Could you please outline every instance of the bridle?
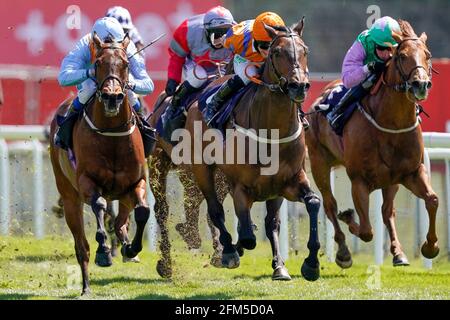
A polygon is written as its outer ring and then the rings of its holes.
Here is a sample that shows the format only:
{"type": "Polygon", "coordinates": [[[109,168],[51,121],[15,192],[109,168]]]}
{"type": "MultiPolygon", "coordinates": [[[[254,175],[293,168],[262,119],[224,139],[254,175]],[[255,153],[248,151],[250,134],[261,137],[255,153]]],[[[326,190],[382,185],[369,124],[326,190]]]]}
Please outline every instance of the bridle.
{"type": "MultiPolygon", "coordinates": [[[[300,35],[288,28],[288,33],[280,34],[273,38],[269,46],[269,54],[267,59],[278,81],[273,85],[276,89],[272,91],[279,90],[285,94],[287,94],[287,88],[288,82],[287,77],[288,77],[298,69],[306,74],[306,76],[310,76],[309,75],[308,71],[303,71],[300,65],[297,60],[297,56],[296,45],[294,37],[298,37],[301,41],[300,35]],[[277,69],[274,63],[273,55],[274,55],[273,51],[271,50],[275,42],[281,38],[290,38],[293,47],[294,57],[294,63],[286,76],[283,76],[277,69]]],[[[301,42],[300,45],[304,48],[306,55],[308,52],[308,47],[301,42]]]]}
{"type": "MultiPolygon", "coordinates": [[[[388,65],[393,61],[396,69],[399,73],[401,77],[402,81],[400,84],[387,84],[384,78],[385,73],[383,73],[382,78],[382,82],[385,86],[394,90],[398,92],[402,92],[406,93],[414,86],[410,83],[410,79],[414,71],[418,69],[424,69],[427,73],[431,82],[431,76],[433,69],[431,65],[431,58],[429,59],[429,63],[428,70],[422,65],[417,65],[412,68],[408,73],[405,72],[402,64],[399,58],[398,53],[400,50],[402,44],[407,41],[423,41],[419,38],[415,37],[409,37],[403,39],[398,45],[395,53],[392,59],[388,61],[388,65]]],[[[396,134],[409,132],[414,131],[421,122],[421,117],[417,115],[415,123],[411,126],[406,128],[398,129],[391,129],[383,127],[376,122],[375,118],[370,115],[359,102],[358,104],[358,108],[360,112],[364,115],[369,122],[379,130],[386,133],[396,134]]]]}
{"type": "MultiPolygon", "coordinates": [[[[245,69],[245,73],[252,81],[269,89],[270,91],[275,92],[279,91],[287,95],[287,88],[288,82],[287,77],[293,73],[297,69],[299,69],[309,77],[309,72],[302,70],[300,65],[297,60],[297,56],[296,45],[294,37],[301,39],[300,35],[288,28],[288,31],[285,33],[279,34],[270,41],[269,48],[269,54],[266,60],[266,64],[268,63],[270,67],[273,71],[275,75],[276,79],[276,83],[269,83],[248,75],[245,69]],[[277,40],[281,38],[290,38],[294,51],[294,63],[292,68],[286,76],[283,76],[277,69],[274,63],[273,57],[274,53],[272,49],[277,40]]],[[[306,55],[308,52],[308,47],[302,43],[300,45],[304,48],[306,55]]],[[[252,64],[249,64],[248,68],[252,64]]]]}
{"type": "MultiPolygon", "coordinates": [[[[103,129],[96,127],[92,120],[89,117],[85,108],[83,111],[83,117],[90,128],[95,132],[103,136],[118,137],[131,135],[134,131],[136,127],[136,116],[132,111],[130,118],[124,123],[119,126],[112,128],[103,129]],[[132,127],[128,128],[129,124],[132,127]]],[[[97,83],[96,95],[100,102],[108,98],[102,95],[102,90],[107,80],[113,79],[118,81],[122,90],[123,95],[122,99],[126,97],[125,91],[128,86],[128,58],[126,61],[126,69],[127,79],[124,81],[117,75],[113,73],[109,73],[100,83],[98,86],[97,75],[97,69],[99,62],[99,58],[97,58],[94,63],[95,77],[93,80],[97,83]]],[[[118,50],[122,50],[126,56],[127,52],[122,46],[118,46],[116,42],[107,47],[101,48],[101,49],[97,57],[101,56],[100,52],[107,49],[118,50]]]]}
{"type": "MultiPolygon", "coordinates": [[[[409,37],[403,39],[398,45],[395,53],[392,59],[395,65],[396,70],[398,71],[401,77],[402,81],[400,84],[388,84],[385,80],[383,75],[382,81],[384,85],[388,87],[393,89],[398,92],[406,92],[412,88],[412,84],[410,83],[410,79],[414,71],[418,69],[424,69],[427,73],[431,82],[433,68],[431,64],[431,56],[429,60],[428,70],[422,65],[417,65],[412,68],[408,73],[405,72],[398,54],[400,50],[401,45],[407,41],[423,41],[419,38],[415,37],[409,37]]],[[[390,61],[387,63],[390,64],[390,61]]]]}
{"type": "MultiPolygon", "coordinates": [[[[128,85],[128,60],[126,60],[127,75],[127,79],[124,81],[117,75],[113,73],[109,73],[99,84],[96,77],[97,75],[98,62],[98,58],[94,61],[95,79],[97,86],[96,95],[100,101],[106,97],[102,97],[102,91],[105,84],[108,80],[112,79],[118,81],[119,84],[121,88],[123,94],[125,94],[125,91],[128,85]]],[[[125,54],[125,56],[127,56],[127,52],[126,51],[122,46],[118,46],[116,42],[110,45],[110,46],[102,48],[101,49],[98,56],[100,57],[101,56],[100,52],[107,49],[118,50],[122,50],[125,54]]]]}
{"type": "MultiPolygon", "coordinates": [[[[288,95],[287,87],[289,83],[288,82],[287,77],[293,73],[298,68],[308,76],[308,72],[301,70],[301,67],[297,60],[297,54],[295,41],[294,37],[297,37],[301,39],[300,35],[288,28],[288,32],[280,34],[273,38],[269,45],[269,54],[266,61],[272,69],[278,81],[274,83],[268,83],[256,78],[249,76],[245,70],[247,77],[251,79],[251,81],[264,86],[273,92],[280,92],[286,95],[288,95]],[[273,61],[272,55],[274,54],[271,49],[279,38],[290,38],[294,51],[294,63],[287,76],[283,76],[277,69],[273,61]]],[[[300,121],[300,113],[298,113],[299,118],[299,122],[297,130],[289,136],[279,139],[268,139],[264,137],[260,137],[250,130],[243,127],[235,123],[232,118],[232,126],[239,132],[247,136],[251,139],[260,143],[269,144],[284,144],[296,141],[303,131],[303,126],[300,121]]],[[[308,47],[301,42],[301,45],[304,49],[306,55],[308,52],[308,47]]],[[[247,67],[251,65],[250,63],[247,67]]]]}

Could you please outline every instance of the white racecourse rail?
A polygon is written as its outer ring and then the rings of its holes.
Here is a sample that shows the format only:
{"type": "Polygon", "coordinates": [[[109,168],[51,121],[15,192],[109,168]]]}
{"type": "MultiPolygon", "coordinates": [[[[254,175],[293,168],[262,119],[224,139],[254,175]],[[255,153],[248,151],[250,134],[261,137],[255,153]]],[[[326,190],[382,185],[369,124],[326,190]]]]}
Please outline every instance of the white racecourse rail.
{"type": "MultiPolygon", "coordinates": [[[[33,163],[32,178],[32,205],[34,234],[38,238],[42,238],[45,234],[43,218],[44,206],[43,160],[45,133],[45,126],[29,125],[25,126],[4,125],[0,127],[0,234],[7,235],[10,229],[10,189],[11,177],[9,171],[9,155],[14,154],[31,154],[33,163]]],[[[450,243],[450,133],[425,132],[423,135],[425,147],[425,164],[430,172],[430,160],[445,160],[445,201],[441,201],[441,205],[447,205],[447,243],[450,243]]],[[[376,214],[374,225],[375,230],[374,247],[374,258],[376,264],[382,264],[384,253],[384,227],[381,214],[376,214]]],[[[288,232],[288,206],[286,202],[281,206],[281,228],[280,235],[282,256],[288,260],[289,243],[288,232]]],[[[418,241],[424,241],[428,225],[428,221],[424,201],[417,199],[416,212],[416,222],[418,226],[418,241]]],[[[326,256],[330,261],[334,261],[334,232],[332,224],[327,220],[325,226],[325,248],[326,256]]],[[[148,230],[149,247],[152,251],[156,250],[156,222],[153,211],[148,230]]],[[[376,190],[371,196],[371,205],[375,211],[381,213],[382,199],[381,190],[376,190]]],[[[432,268],[432,262],[428,259],[423,259],[425,268],[432,268]]],[[[332,188],[334,189],[335,174],[334,169],[331,173],[332,188]]],[[[149,191],[149,202],[153,210],[153,197],[149,191]]],[[[322,207],[321,212],[321,219],[325,222],[325,216],[322,207]]]]}

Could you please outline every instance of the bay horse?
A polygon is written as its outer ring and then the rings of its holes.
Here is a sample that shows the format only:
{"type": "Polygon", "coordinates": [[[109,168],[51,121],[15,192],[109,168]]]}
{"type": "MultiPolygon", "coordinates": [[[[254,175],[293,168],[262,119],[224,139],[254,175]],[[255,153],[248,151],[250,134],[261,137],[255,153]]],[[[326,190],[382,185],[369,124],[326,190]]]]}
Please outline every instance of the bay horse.
{"type": "MultiPolygon", "coordinates": [[[[98,88],[93,100],[85,109],[73,128],[73,154],[76,160],[75,167],[70,159],[67,152],[55,146],[52,138],[50,145],[50,155],[57,186],[63,202],[65,219],[74,237],[76,256],[82,272],[82,295],[90,292],[88,269],[90,251],[88,242],[85,235],[83,219],[83,203],[89,204],[94,212],[97,224],[96,239],[98,245],[95,261],[98,266],[106,267],[112,264],[111,252],[106,243],[107,238],[104,223],[104,215],[107,208],[107,201],[119,199],[119,212],[115,222],[115,232],[122,246],[122,255],[132,259],[142,250],[142,238],[145,225],[150,213],[146,200],[146,162],[141,134],[136,128],[137,117],[128,103],[126,96],[126,86],[128,82],[128,58],[126,52],[130,39],[126,36],[122,42],[104,42],[94,33],[93,40],[95,47],[95,71],[98,88]],[[131,244],[128,237],[127,228],[130,210],[134,209],[137,227],[135,236],[131,244]]],[[[55,118],[51,124],[51,138],[57,130],[57,123],[55,118]]],[[[67,106],[56,111],[60,114],[65,113],[67,106]]]]}
{"type": "MultiPolygon", "coordinates": [[[[317,254],[320,247],[317,230],[317,216],[320,205],[320,200],[311,189],[304,169],[306,152],[305,140],[297,104],[302,103],[309,87],[307,64],[307,55],[308,49],[302,39],[304,20],[302,19],[293,29],[287,28],[277,30],[269,26],[264,27],[272,39],[260,81],[261,85],[254,90],[247,91],[235,107],[226,127],[231,130],[237,130],[265,145],[279,145],[278,155],[280,160],[279,170],[270,175],[261,175],[261,168],[266,167],[259,158],[256,164],[247,163],[238,164],[235,158],[232,164],[218,162],[211,164],[202,157],[207,145],[200,136],[199,149],[196,155],[196,131],[199,126],[204,133],[207,129],[197,101],[192,105],[188,112],[185,129],[189,132],[191,151],[191,168],[197,183],[207,202],[208,213],[215,227],[219,229],[220,235],[219,240],[223,247],[222,266],[228,268],[239,267],[240,261],[237,248],[253,250],[257,244],[251,221],[250,210],[254,201],[265,201],[267,210],[265,221],[266,234],[270,241],[273,255],[272,266],[274,270],[272,280],[291,280],[280,253],[278,236],[280,228],[279,210],[284,199],[305,202],[310,219],[310,231],[308,244],[309,254],[302,266],[301,272],[305,279],[312,281],[318,279],[320,270],[317,254]],[[230,186],[236,215],[239,221],[238,234],[239,238],[236,245],[232,245],[232,239],[225,226],[224,210],[215,188],[214,174],[217,167],[224,173],[230,186]],[[265,139],[250,133],[247,128],[255,129],[278,130],[280,139],[265,139]],[[198,155],[202,160],[200,164],[195,160],[198,155]]],[[[246,159],[250,158],[248,145],[244,149],[246,159]]],[[[222,145],[224,153],[233,152],[222,145]]],[[[165,145],[166,152],[170,154],[170,146],[165,145]]],[[[218,84],[225,79],[221,79],[213,84],[218,84]]]]}
{"type": "MultiPolygon", "coordinates": [[[[380,80],[381,84],[377,93],[365,97],[346,125],[341,138],[335,134],[327,122],[326,117],[318,113],[309,114],[310,129],[306,131],[306,141],[309,153],[313,177],[322,195],[326,214],[333,224],[338,248],[335,261],[341,268],[349,268],[352,264],[351,254],[345,242],[345,236],[339,226],[338,218],[348,224],[350,232],[366,242],[372,241],[373,233],[369,218],[369,193],[380,188],[383,196],[382,215],[391,240],[390,250],[393,256],[393,265],[409,265],[398,238],[395,225],[394,198],[401,184],[418,197],[425,200],[430,222],[426,240],[421,249],[423,256],[427,258],[435,258],[439,252],[435,227],[435,218],[438,206],[438,198],[431,186],[426,168],[423,163],[424,149],[421,129],[416,111],[416,104],[427,98],[428,90],[431,86],[431,55],[426,45],[427,36],[424,32],[419,38],[408,22],[400,20],[402,34],[395,34],[394,39],[399,43],[380,80]],[[359,224],[355,222],[352,209],[337,215],[337,205],[330,186],[330,171],[333,166],[345,166],[347,174],[351,181],[351,192],[356,211],[359,217],[359,224]]],[[[313,105],[317,105],[339,82],[335,81],[328,85],[313,105]]]]}

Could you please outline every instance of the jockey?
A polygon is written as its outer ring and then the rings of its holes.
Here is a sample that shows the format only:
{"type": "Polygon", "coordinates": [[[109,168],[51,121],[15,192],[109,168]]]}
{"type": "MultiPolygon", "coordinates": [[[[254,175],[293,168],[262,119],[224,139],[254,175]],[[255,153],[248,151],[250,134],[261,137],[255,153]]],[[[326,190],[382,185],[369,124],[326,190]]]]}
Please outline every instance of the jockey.
{"type": "MultiPolygon", "coordinates": [[[[144,47],[144,44],[141,36],[137,29],[132,22],[131,16],[129,12],[126,8],[119,6],[115,6],[108,9],[105,15],[106,17],[110,17],[115,18],[119,21],[125,33],[128,33],[131,40],[135,45],[138,51],[144,47]]],[[[144,50],[139,53],[144,57],[144,50]]]]}
{"type": "Polygon", "coordinates": [[[208,126],[215,115],[225,101],[232,96],[232,94],[251,82],[250,77],[258,75],[258,69],[254,63],[261,64],[267,59],[271,39],[264,28],[264,24],[276,28],[286,26],[282,18],[273,12],[264,12],[256,17],[256,19],[244,21],[234,27],[227,33],[225,38],[224,47],[233,51],[234,55],[233,63],[235,75],[222,84],[219,90],[207,100],[207,106],[204,111],[204,118],[208,126]]]}
{"type": "Polygon", "coordinates": [[[393,37],[394,33],[402,34],[398,22],[389,16],[378,18],[369,30],[366,30],[359,34],[356,40],[347,52],[342,65],[342,79],[345,88],[350,89],[344,96],[338,104],[327,116],[333,128],[337,128],[346,107],[360,100],[367,94],[371,87],[384,70],[386,62],[391,58],[393,50],[398,44],[393,37]]]}
{"type": "MultiPolygon", "coordinates": [[[[115,41],[119,42],[123,41],[125,34],[121,25],[115,18],[107,17],[103,17],[96,21],[91,32],[80,39],[73,50],[66,55],[62,62],[58,79],[60,86],[71,86],[76,85],[78,90],[78,95],[73,101],[65,117],[66,118],[58,130],[55,143],[66,149],[65,141],[61,140],[60,132],[71,130],[76,119],[72,114],[81,112],[87,103],[95,93],[97,89],[97,85],[95,81],[95,71],[94,64],[95,54],[93,51],[92,39],[95,32],[102,41],[115,41]]],[[[130,58],[129,63],[130,75],[132,75],[129,80],[127,96],[130,104],[138,114],[142,117],[142,113],[141,106],[135,94],[146,95],[154,91],[154,85],[147,73],[144,60],[140,55],[131,56],[137,51],[134,43],[130,42],[127,48],[127,53],[130,58]]]]}
{"type": "Polygon", "coordinates": [[[173,96],[171,103],[162,117],[163,117],[163,123],[167,124],[167,119],[171,119],[175,111],[180,106],[181,100],[189,94],[198,90],[205,84],[208,76],[216,72],[217,68],[215,64],[206,61],[202,63],[201,60],[210,60],[214,62],[227,62],[231,61],[232,55],[231,51],[223,47],[223,41],[226,33],[235,23],[232,15],[228,9],[220,6],[216,6],[208,11],[204,14],[197,15],[183,21],[175,31],[168,50],[170,55],[168,69],[168,79],[165,90],[167,96],[173,96]],[[180,84],[183,72],[185,81],[180,84]]]}

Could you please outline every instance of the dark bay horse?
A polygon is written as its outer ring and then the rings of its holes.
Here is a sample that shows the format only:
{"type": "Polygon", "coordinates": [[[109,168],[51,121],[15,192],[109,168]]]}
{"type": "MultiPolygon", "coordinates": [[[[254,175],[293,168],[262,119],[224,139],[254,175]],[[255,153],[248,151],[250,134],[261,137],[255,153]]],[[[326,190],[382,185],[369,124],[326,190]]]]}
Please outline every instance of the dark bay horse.
{"type": "MultiPolygon", "coordinates": [[[[316,280],[319,276],[319,262],[317,256],[320,245],[317,232],[317,215],[321,202],[311,189],[304,168],[306,148],[297,104],[304,100],[309,85],[307,67],[307,48],[301,38],[304,24],[303,20],[292,29],[277,30],[267,25],[266,30],[272,38],[268,57],[261,77],[262,85],[245,93],[236,106],[226,128],[239,131],[259,142],[262,147],[277,145],[279,150],[271,155],[279,157],[279,168],[270,174],[262,175],[262,169],[268,166],[258,157],[255,164],[248,162],[238,163],[234,157],[231,162],[213,163],[202,157],[208,145],[200,136],[200,144],[196,146],[198,137],[196,133],[199,127],[205,132],[207,128],[197,102],[189,109],[185,128],[189,132],[191,151],[191,168],[199,187],[207,202],[208,212],[214,224],[220,231],[219,241],[223,247],[222,262],[223,267],[236,268],[240,265],[239,255],[225,226],[224,210],[216,191],[214,177],[216,167],[222,170],[230,185],[236,214],[239,222],[237,247],[252,250],[257,245],[251,222],[250,210],[254,201],[265,201],[267,210],[265,221],[266,234],[270,241],[273,255],[272,266],[274,270],[272,280],[291,280],[280,254],[278,237],[280,225],[279,212],[283,199],[305,202],[310,218],[310,234],[308,244],[309,254],[300,270],[307,280],[316,280]],[[254,134],[254,130],[260,129],[279,132],[280,139],[263,137],[254,134]],[[198,164],[198,155],[202,160],[198,164]]],[[[237,145],[229,148],[222,143],[221,147],[224,154],[232,154],[237,145]]],[[[247,160],[251,157],[249,146],[245,145],[243,151],[247,160]]],[[[166,153],[170,154],[170,150],[165,146],[166,153]]]]}
{"type": "MultiPolygon", "coordinates": [[[[96,239],[99,245],[96,254],[95,263],[100,266],[110,266],[112,262],[110,250],[106,244],[107,239],[104,223],[104,215],[107,208],[107,200],[119,200],[119,214],[115,221],[115,232],[122,246],[122,255],[132,258],[142,250],[142,239],[144,228],[150,212],[146,200],[146,164],[142,139],[136,125],[137,117],[133,112],[126,96],[126,85],[128,81],[128,60],[126,49],[130,41],[127,36],[122,42],[103,43],[98,36],[94,35],[93,39],[96,49],[95,64],[98,89],[94,98],[75,125],[73,131],[73,151],[76,161],[76,167],[72,164],[67,152],[55,146],[52,138],[50,145],[50,154],[58,190],[62,198],[65,218],[74,238],[76,257],[81,267],[83,282],[82,294],[89,293],[88,263],[90,253],[84,230],[82,204],[90,204],[96,218],[97,226],[96,239]],[[130,211],[134,208],[137,227],[135,238],[131,244],[127,232],[127,227],[130,211]]],[[[53,137],[58,126],[55,119],[51,125],[51,136],[53,137]]],[[[59,108],[58,113],[62,114],[66,111],[59,108]]]]}
{"type": "MultiPolygon", "coordinates": [[[[394,36],[395,40],[399,43],[381,79],[382,83],[377,93],[368,96],[363,99],[359,108],[345,126],[342,137],[337,136],[332,130],[325,117],[315,112],[309,116],[310,128],[306,133],[306,138],[313,177],[322,195],[326,214],[333,224],[335,231],[335,241],[339,244],[335,262],[342,268],[349,268],[352,263],[351,255],[345,242],[345,236],[339,226],[338,217],[348,225],[350,232],[367,242],[372,240],[373,232],[369,219],[369,194],[376,189],[382,189],[383,200],[382,215],[391,240],[391,250],[394,265],[407,265],[408,261],[403,251],[396,232],[395,219],[394,198],[401,184],[425,201],[430,221],[427,239],[420,250],[425,258],[434,258],[439,252],[435,227],[435,218],[438,206],[438,198],[430,185],[427,171],[423,163],[424,151],[421,128],[416,113],[416,102],[426,99],[431,83],[431,55],[426,45],[427,36],[423,33],[419,38],[407,21],[400,21],[402,33],[394,36]],[[359,224],[355,222],[352,211],[346,211],[338,216],[336,200],[333,196],[330,185],[330,168],[343,164],[351,181],[351,193],[359,219],[359,224]]],[[[316,105],[338,82],[332,82],[315,103],[316,105]]]]}

